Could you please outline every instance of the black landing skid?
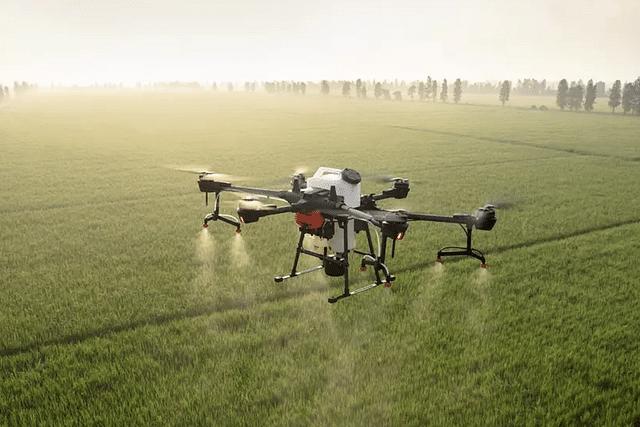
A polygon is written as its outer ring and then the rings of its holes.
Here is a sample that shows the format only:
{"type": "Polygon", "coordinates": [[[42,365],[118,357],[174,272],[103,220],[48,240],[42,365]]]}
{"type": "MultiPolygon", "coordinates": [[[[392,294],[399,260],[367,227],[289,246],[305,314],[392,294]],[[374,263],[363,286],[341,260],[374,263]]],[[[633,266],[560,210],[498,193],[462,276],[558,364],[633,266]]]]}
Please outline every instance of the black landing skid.
{"type": "Polygon", "coordinates": [[[472,237],[472,233],[473,225],[467,224],[466,228],[461,224],[460,224],[464,231],[466,235],[467,247],[455,247],[451,246],[442,248],[438,251],[437,256],[436,262],[442,262],[441,258],[445,256],[467,256],[475,258],[481,261],[481,267],[486,269],[486,260],[483,253],[479,250],[471,247],[472,237]]]}

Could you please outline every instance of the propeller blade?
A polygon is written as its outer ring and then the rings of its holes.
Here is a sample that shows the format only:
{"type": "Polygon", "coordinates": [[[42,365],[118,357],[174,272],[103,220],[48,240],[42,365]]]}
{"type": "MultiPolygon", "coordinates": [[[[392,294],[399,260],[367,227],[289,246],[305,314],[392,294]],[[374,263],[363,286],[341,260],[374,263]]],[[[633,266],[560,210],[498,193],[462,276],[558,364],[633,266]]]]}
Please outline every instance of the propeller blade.
{"type": "Polygon", "coordinates": [[[284,186],[290,187],[292,183],[293,178],[294,178],[298,175],[302,175],[304,176],[309,170],[309,168],[305,166],[299,166],[297,167],[296,167],[292,174],[287,177],[288,178],[279,179],[270,183],[271,185],[284,186]]]}
{"type": "Polygon", "coordinates": [[[249,196],[250,197],[245,197],[238,202],[238,209],[262,210],[276,209],[277,206],[274,204],[265,204],[253,197],[249,196]]]}
{"type": "Polygon", "coordinates": [[[494,197],[486,204],[493,207],[496,209],[507,210],[515,209],[521,206],[522,202],[514,198],[510,197],[494,197]]]}
{"type": "Polygon", "coordinates": [[[394,176],[388,173],[380,172],[378,173],[362,175],[363,179],[379,183],[388,183],[404,179],[397,176],[394,176]]]}
{"type": "Polygon", "coordinates": [[[379,182],[384,183],[388,183],[393,182],[397,180],[402,180],[402,178],[398,177],[393,177],[389,175],[380,175],[376,177],[376,181],[379,182]]]}
{"type": "Polygon", "coordinates": [[[185,172],[195,174],[206,174],[213,173],[207,169],[209,169],[210,168],[204,167],[173,167],[167,166],[168,168],[182,172],[185,172]]]}
{"type": "Polygon", "coordinates": [[[306,174],[309,170],[310,169],[306,166],[298,166],[295,170],[293,175],[306,174]]]}
{"type": "Polygon", "coordinates": [[[182,172],[184,172],[201,175],[203,179],[207,180],[220,181],[245,181],[249,179],[246,177],[236,176],[232,175],[224,174],[213,173],[209,167],[197,166],[182,166],[178,167],[174,166],[166,166],[167,168],[182,172]]]}
{"type": "Polygon", "coordinates": [[[231,175],[223,174],[218,174],[210,172],[203,172],[201,175],[201,179],[203,180],[220,181],[225,181],[225,182],[245,180],[248,178],[244,177],[240,177],[231,175]]]}

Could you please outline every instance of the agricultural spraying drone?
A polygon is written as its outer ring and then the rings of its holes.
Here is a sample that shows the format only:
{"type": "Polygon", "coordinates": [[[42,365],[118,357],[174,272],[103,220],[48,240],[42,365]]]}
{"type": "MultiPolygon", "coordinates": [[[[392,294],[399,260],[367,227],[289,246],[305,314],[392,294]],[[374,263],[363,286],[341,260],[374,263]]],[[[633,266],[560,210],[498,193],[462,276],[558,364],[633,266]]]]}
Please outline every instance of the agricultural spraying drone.
{"type": "Polygon", "coordinates": [[[293,264],[290,274],[274,277],[277,282],[322,269],[329,276],[344,278],[344,293],[327,300],[332,303],[383,284],[388,287],[395,278],[389,271],[386,262],[388,240],[392,241],[391,258],[395,253],[396,242],[404,237],[410,221],[428,221],[460,224],[466,235],[466,247],[444,247],[438,251],[436,261],[440,262],[443,256],[469,256],[479,260],[482,268],[486,267],[486,261],[482,252],[472,247],[472,229],[491,230],[497,221],[495,206],[489,204],[477,209],[475,214],[456,214],[448,216],[414,213],[403,210],[385,210],[375,205],[378,201],[391,198],[405,199],[409,191],[409,180],[400,178],[389,179],[393,186],[377,194],[361,194],[361,175],[353,169],[336,169],[321,166],[309,180],[300,172],[292,177],[290,190],[274,190],[232,185],[227,177],[207,172],[199,172],[198,184],[201,192],[206,193],[207,205],[210,192],[215,195],[213,211],[204,218],[204,228],[212,221],[221,221],[236,227],[236,231],[240,232],[241,222],[246,224],[256,222],[262,217],[289,212],[294,212],[300,233],[293,264]],[[349,252],[362,256],[360,270],[365,271],[368,265],[374,268],[375,282],[350,292],[349,285],[349,252]],[[220,213],[220,194],[225,191],[285,201],[288,205],[263,204],[250,196],[240,200],[237,210],[238,218],[220,213]],[[320,265],[297,271],[300,254],[317,258],[322,261],[320,265]],[[355,233],[365,232],[368,245],[366,250],[355,249],[355,233]],[[313,250],[303,247],[305,237],[313,240],[313,250]],[[374,247],[370,226],[374,227],[377,238],[377,253],[374,247]]]}

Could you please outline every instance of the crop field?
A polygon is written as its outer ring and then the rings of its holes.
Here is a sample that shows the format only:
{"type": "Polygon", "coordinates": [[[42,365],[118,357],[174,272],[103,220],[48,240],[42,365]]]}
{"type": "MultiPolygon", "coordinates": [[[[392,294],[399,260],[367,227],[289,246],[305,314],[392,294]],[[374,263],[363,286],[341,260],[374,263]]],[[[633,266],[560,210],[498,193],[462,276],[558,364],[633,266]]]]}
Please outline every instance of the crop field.
{"type": "MultiPolygon", "coordinates": [[[[108,93],[79,92],[26,94],[0,110],[0,425],[421,426],[640,426],[640,120],[601,110],[592,114],[559,111],[549,99],[511,100],[511,106],[483,105],[479,96],[467,105],[349,99],[311,95],[127,91],[108,93]],[[317,272],[276,284],[272,277],[290,272],[298,236],[293,214],[273,216],[245,226],[239,235],[228,225],[214,222],[204,231],[201,222],[208,212],[194,176],[174,169],[195,166],[244,177],[243,184],[279,188],[297,167],[349,167],[366,176],[387,174],[412,180],[408,199],[380,202],[380,206],[443,215],[471,211],[496,198],[517,202],[516,209],[500,210],[494,230],[474,232],[474,246],[486,253],[488,269],[480,269],[477,260],[446,258],[442,264],[434,263],[439,247],[464,244],[464,232],[452,224],[412,223],[388,265],[397,278],[390,288],[380,287],[330,305],[326,298],[342,292],[342,281],[317,272]],[[549,111],[530,110],[532,104],[549,106],[549,111]]],[[[353,287],[373,282],[372,272],[358,272],[359,262],[352,262],[353,287]]],[[[234,215],[236,197],[223,193],[222,212],[234,215]]],[[[388,185],[364,179],[363,192],[381,191],[388,185]]],[[[302,257],[305,267],[316,260],[302,257]]]]}

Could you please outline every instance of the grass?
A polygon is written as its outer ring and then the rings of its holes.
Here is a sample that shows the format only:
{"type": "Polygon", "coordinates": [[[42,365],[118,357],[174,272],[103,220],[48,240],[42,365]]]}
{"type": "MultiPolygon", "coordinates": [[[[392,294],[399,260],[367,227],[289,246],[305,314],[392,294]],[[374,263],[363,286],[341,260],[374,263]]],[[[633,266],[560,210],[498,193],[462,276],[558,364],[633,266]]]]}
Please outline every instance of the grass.
{"type": "MultiPolygon", "coordinates": [[[[0,425],[409,425],[640,425],[637,289],[640,226],[636,137],[640,122],[631,117],[471,105],[450,105],[219,93],[135,93],[25,96],[0,111],[0,237],[0,297],[5,303],[0,316],[0,425]],[[495,196],[520,200],[517,210],[501,211],[494,231],[474,233],[475,246],[485,251],[490,268],[481,271],[474,260],[446,260],[442,266],[433,263],[438,247],[464,242],[457,226],[413,223],[389,265],[398,278],[391,288],[376,289],[329,306],[325,298],[340,292],[340,282],[317,273],[277,284],[271,278],[290,270],[297,231],[290,216],[271,217],[246,226],[240,238],[225,224],[213,224],[206,233],[199,228],[206,209],[193,176],[168,169],[173,165],[204,165],[221,172],[254,177],[253,183],[270,185],[302,165],[352,167],[366,174],[386,172],[412,179],[410,198],[384,205],[442,214],[473,210],[495,196]]],[[[379,191],[384,185],[365,181],[363,191],[379,191]]]]}

